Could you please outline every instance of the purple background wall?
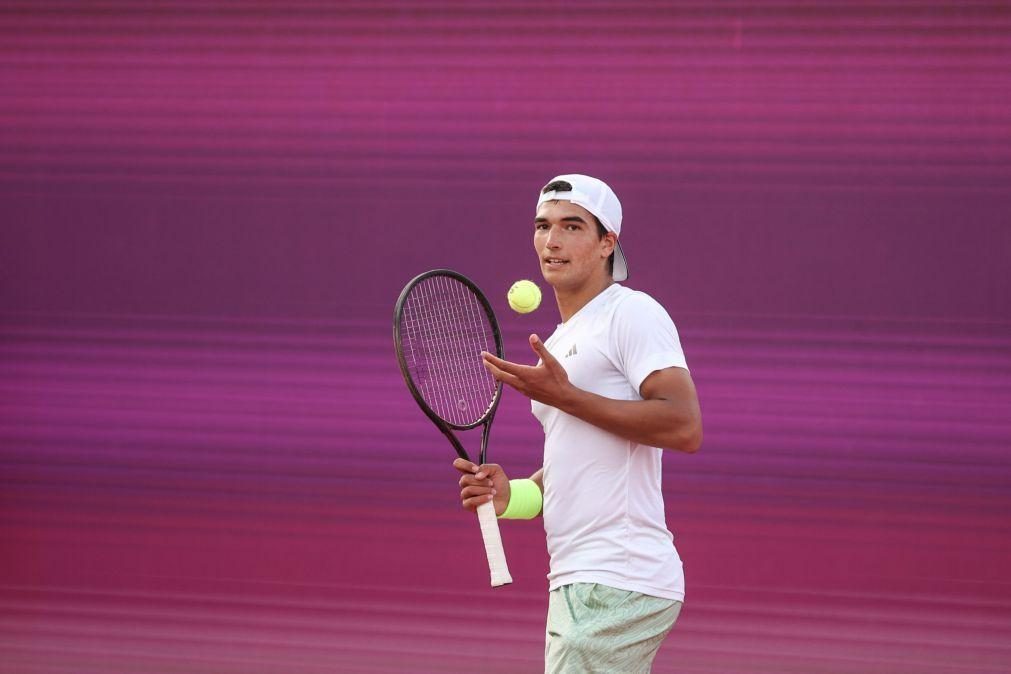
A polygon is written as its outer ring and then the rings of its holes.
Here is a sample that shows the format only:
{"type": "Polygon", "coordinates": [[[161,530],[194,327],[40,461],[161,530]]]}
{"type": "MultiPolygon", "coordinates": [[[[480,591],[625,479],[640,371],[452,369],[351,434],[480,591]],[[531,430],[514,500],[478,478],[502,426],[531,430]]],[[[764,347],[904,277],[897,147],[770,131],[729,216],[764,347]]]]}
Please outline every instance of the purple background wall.
{"type": "MultiPolygon", "coordinates": [[[[130,2],[5,2],[0,16],[0,672],[128,672],[537,671],[541,661],[547,561],[539,523],[504,524],[515,585],[491,592],[475,523],[458,508],[448,446],[415,407],[395,370],[389,324],[396,293],[418,271],[445,265],[469,274],[493,297],[507,333],[507,355],[526,361],[525,334],[549,333],[558,317],[550,303],[526,318],[508,312],[503,295],[513,279],[537,276],[530,223],[537,188],[555,173],[581,171],[607,178],[624,201],[631,285],[660,298],[677,322],[700,394],[708,434],[701,454],[664,458],[668,521],[685,561],[689,600],[654,669],[684,672],[1004,672],[1010,668],[1011,363],[1011,11],[1001,2],[514,3],[130,2]]],[[[518,476],[538,467],[540,433],[522,398],[508,391],[493,434],[492,455],[518,476]]]]}

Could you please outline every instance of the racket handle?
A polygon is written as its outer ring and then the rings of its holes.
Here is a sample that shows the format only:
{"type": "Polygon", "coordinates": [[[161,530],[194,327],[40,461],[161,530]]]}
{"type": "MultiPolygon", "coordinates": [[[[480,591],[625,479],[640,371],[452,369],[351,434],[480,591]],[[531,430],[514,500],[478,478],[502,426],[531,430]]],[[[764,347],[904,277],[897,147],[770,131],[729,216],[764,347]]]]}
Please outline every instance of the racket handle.
{"type": "Polygon", "coordinates": [[[490,570],[492,588],[512,583],[512,579],[508,569],[494,506],[492,501],[478,506],[477,513],[481,529],[490,570]]]}

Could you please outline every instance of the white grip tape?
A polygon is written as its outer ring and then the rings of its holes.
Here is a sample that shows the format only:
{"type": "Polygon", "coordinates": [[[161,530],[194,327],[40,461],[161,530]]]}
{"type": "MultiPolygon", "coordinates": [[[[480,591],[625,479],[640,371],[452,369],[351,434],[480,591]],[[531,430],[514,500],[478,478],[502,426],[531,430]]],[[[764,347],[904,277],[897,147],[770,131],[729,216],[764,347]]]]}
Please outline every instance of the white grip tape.
{"type": "Polygon", "coordinates": [[[508,569],[494,506],[492,501],[478,506],[477,513],[482,533],[491,575],[491,586],[495,587],[512,583],[512,579],[508,569]]]}

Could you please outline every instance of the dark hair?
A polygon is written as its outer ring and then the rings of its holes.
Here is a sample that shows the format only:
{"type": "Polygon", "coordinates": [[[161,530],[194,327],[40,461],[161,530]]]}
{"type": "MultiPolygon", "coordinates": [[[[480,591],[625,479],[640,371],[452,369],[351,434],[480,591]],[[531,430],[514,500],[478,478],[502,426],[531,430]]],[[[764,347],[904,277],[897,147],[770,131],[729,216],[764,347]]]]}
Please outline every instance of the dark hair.
{"type": "MultiPolygon", "coordinates": [[[[543,194],[553,191],[572,191],[572,186],[568,181],[557,180],[549,183],[540,191],[543,194]]],[[[607,235],[607,230],[596,216],[591,213],[597,226],[598,239],[602,239],[607,235]]],[[[608,273],[613,276],[614,256],[613,251],[608,260],[608,273]]]]}

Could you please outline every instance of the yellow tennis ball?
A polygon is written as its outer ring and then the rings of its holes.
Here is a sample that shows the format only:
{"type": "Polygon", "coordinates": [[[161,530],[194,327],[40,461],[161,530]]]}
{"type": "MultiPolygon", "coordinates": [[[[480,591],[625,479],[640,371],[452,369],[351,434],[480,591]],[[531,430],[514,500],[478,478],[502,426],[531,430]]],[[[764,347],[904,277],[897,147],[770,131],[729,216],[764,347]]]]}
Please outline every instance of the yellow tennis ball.
{"type": "Polygon", "coordinates": [[[530,280],[521,280],[514,283],[510,288],[508,292],[508,301],[511,308],[519,313],[523,314],[531,312],[538,308],[541,301],[542,295],[538,286],[530,280]]]}

